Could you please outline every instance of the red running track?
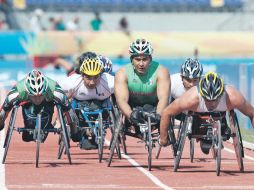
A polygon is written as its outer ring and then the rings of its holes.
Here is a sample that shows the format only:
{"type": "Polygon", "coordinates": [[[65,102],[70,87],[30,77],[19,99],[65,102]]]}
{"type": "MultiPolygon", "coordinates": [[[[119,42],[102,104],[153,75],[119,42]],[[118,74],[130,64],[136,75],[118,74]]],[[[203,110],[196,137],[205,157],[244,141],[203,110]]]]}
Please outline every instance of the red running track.
{"type": "MultiPolygon", "coordinates": [[[[98,163],[98,157],[96,149],[89,151],[78,148],[75,143],[71,143],[71,155],[73,164],[69,165],[65,155],[61,160],[57,159],[58,135],[49,134],[48,138],[45,143],[41,145],[39,168],[35,168],[35,153],[36,145],[34,142],[26,143],[22,141],[20,133],[14,132],[7,157],[6,164],[1,166],[5,171],[5,181],[2,173],[0,183],[0,189],[6,188],[11,190],[18,189],[52,189],[56,190],[65,189],[142,189],[226,189],[254,189],[254,152],[250,150],[245,150],[246,157],[244,159],[245,172],[240,174],[234,153],[229,152],[234,149],[230,143],[224,143],[225,148],[222,151],[221,176],[216,176],[215,167],[215,162],[211,155],[203,155],[197,142],[195,148],[195,158],[193,163],[190,162],[189,155],[189,141],[186,141],[183,157],[178,172],[173,172],[173,165],[172,152],[170,147],[162,149],[159,160],[153,159],[153,164],[152,171],[147,171],[147,152],[143,143],[139,143],[137,139],[127,137],[127,142],[128,157],[120,160],[116,157],[114,157],[111,167],[107,167],[107,159],[110,153],[105,145],[103,163],[98,163]]],[[[16,126],[23,126],[20,112],[16,122],[16,126]]],[[[108,130],[107,140],[110,136],[108,130]]]]}

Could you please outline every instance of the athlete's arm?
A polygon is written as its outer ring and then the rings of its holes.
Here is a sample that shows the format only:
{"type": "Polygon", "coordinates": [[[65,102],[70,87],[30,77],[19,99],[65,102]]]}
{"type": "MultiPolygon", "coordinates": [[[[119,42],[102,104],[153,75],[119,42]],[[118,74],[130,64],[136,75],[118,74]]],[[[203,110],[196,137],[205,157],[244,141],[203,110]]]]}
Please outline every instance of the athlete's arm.
{"type": "Polygon", "coordinates": [[[184,111],[196,111],[196,109],[199,103],[199,99],[198,94],[197,87],[192,87],[190,90],[186,91],[183,95],[178,98],[172,103],[162,112],[160,126],[160,142],[162,145],[166,145],[168,140],[168,128],[170,125],[170,117],[174,116],[184,111]]]}
{"type": "Polygon", "coordinates": [[[132,110],[129,104],[128,105],[129,96],[128,85],[127,76],[125,72],[125,68],[121,68],[120,70],[116,72],[115,79],[115,86],[114,88],[116,100],[119,107],[123,114],[129,119],[131,114],[132,110]]]}
{"type": "Polygon", "coordinates": [[[249,117],[252,123],[253,128],[254,126],[254,109],[252,105],[248,102],[240,92],[233,87],[232,86],[228,86],[226,87],[227,97],[227,105],[230,110],[235,108],[242,112],[245,115],[249,117]]]}
{"type": "Polygon", "coordinates": [[[1,127],[0,128],[3,128],[5,119],[7,118],[9,112],[13,107],[14,102],[18,101],[19,99],[19,94],[16,86],[14,87],[13,87],[9,93],[8,93],[2,106],[0,109],[0,126],[3,126],[1,127]]]}
{"type": "Polygon", "coordinates": [[[159,70],[158,69],[157,78],[157,91],[158,101],[159,99],[157,106],[157,113],[159,114],[163,113],[162,112],[166,107],[168,105],[169,97],[171,86],[170,78],[168,70],[164,67],[161,66],[159,70]]]}

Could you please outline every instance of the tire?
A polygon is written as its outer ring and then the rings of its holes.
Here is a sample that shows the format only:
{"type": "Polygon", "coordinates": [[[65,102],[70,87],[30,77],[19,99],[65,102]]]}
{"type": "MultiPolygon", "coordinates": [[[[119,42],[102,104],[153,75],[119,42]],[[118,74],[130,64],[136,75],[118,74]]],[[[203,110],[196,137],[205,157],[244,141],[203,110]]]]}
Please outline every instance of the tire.
{"type": "Polygon", "coordinates": [[[102,162],[103,154],[104,137],[104,128],[102,118],[102,113],[99,113],[99,118],[98,116],[99,122],[99,127],[97,128],[98,132],[98,137],[97,135],[98,141],[98,150],[99,160],[100,164],[102,162]]]}
{"type": "MultiPolygon", "coordinates": [[[[111,130],[112,137],[111,137],[109,149],[109,151],[112,144],[114,137],[114,131],[116,123],[116,119],[112,111],[109,111],[110,117],[110,121],[111,119],[112,125],[113,127],[110,128],[111,130]]],[[[117,154],[119,159],[121,159],[121,155],[119,142],[119,138],[117,138],[116,149],[117,154]]]]}
{"type": "MultiPolygon", "coordinates": [[[[69,137],[67,127],[64,120],[62,110],[60,105],[57,105],[58,114],[60,119],[61,128],[62,130],[62,138],[63,136],[62,140],[64,145],[65,151],[66,154],[68,158],[69,164],[72,164],[69,148],[70,148],[69,141],[69,137]]],[[[60,144],[61,146],[61,143],[60,144]]]]}
{"type": "Polygon", "coordinates": [[[187,125],[192,124],[192,116],[188,116],[190,117],[186,117],[185,121],[182,124],[179,130],[179,133],[177,142],[178,146],[177,147],[177,151],[176,155],[174,159],[174,166],[173,171],[176,172],[179,166],[183,150],[184,146],[187,133],[187,125]]]}
{"type": "Polygon", "coordinates": [[[60,159],[61,159],[64,149],[63,135],[61,133],[59,136],[59,144],[58,142],[59,146],[58,150],[58,154],[57,158],[60,159]]]}
{"type": "Polygon", "coordinates": [[[220,175],[221,159],[221,155],[222,143],[221,128],[221,121],[219,121],[221,120],[217,121],[218,126],[217,129],[217,133],[215,134],[216,142],[215,147],[216,145],[215,149],[216,159],[215,158],[216,162],[216,175],[218,176],[220,175]]]}
{"type": "Polygon", "coordinates": [[[2,164],[4,164],[7,156],[10,143],[12,135],[14,128],[15,123],[18,109],[18,107],[14,107],[13,112],[12,110],[11,118],[9,124],[9,128],[8,128],[4,144],[4,148],[5,148],[3,157],[2,162],[2,164]]]}
{"type": "Polygon", "coordinates": [[[148,170],[151,171],[152,163],[152,145],[153,147],[152,143],[152,139],[151,128],[151,119],[152,118],[148,117],[148,124],[147,122],[148,128],[148,133],[146,137],[147,142],[145,143],[147,143],[148,153],[148,170]]]}
{"type": "Polygon", "coordinates": [[[110,150],[109,158],[107,167],[108,166],[109,168],[111,165],[111,164],[113,157],[116,145],[118,139],[118,135],[119,136],[122,129],[122,125],[120,120],[118,120],[115,127],[114,132],[114,137],[110,150]]]}
{"type": "Polygon", "coordinates": [[[161,151],[161,147],[158,143],[158,146],[155,158],[158,159],[161,151]]]}
{"type": "Polygon", "coordinates": [[[36,126],[34,132],[35,130],[36,136],[36,168],[40,167],[39,166],[39,160],[40,146],[41,140],[42,142],[41,135],[41,114],[40,112],[37,116],[36,121],[36,126]]]}
{"type": "Polygon", "coordinates": [[[244,172],[244,168],[243,161],[244,153],[242,141],[240,130],[240,129],[237,117],[234,111],[232,115],[234,129],[235,131],[235,135],[233,135],[233,143],[235,151],[235,153],[236,157],[240,172],[244,172]]]}
{"type": "Polygon", "coordinates": [[[194,155],[194,149],[195,139],[191,138],[190,141],[190,159],[191,163],[193,163],[194,155]]]}

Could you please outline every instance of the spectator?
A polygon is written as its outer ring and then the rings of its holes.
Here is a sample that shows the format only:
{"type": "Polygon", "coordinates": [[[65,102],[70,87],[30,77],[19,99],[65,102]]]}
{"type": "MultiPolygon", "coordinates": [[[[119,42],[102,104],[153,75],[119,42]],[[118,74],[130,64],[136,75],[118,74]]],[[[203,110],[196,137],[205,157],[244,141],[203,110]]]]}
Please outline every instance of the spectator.
{"type": "Polygon", "coordinates": [[[7,30],[8,29],[8,25],[7,24],[3,18],[1,18],[0,21],[0,30],[7,30]]]}
{"type": "Polygon", "coordinates": [[[8,25],[10,29],[15,30],[19,30],[21,29],[19,24],[17,22],[14,12],[13,8],[10,1],[6,0],[0,0],[0,10],[5,16],[6,22],[8,25]]]}
{"type": "Polygon", "coordinates": [[[76,31],[80,30],[79,22],[79,18],[78,17],[74,17],[73,19],[67,22],[66,26],[67,30],[72,31],[76,31]]]}
{"type": "Polygon", "coordinates": [[[95,31],[100,31],[101,30],[101,26],[103,22],[100,17],[100,14],[97,12],[93,13],[95,14],[95,18],[91,20],[90,25],[92,30],[95,31]]]}
{"type": "Polygon", "coordinates": [[[126,17],[122,17],[119,22],[119,26],[121,31],[123,31],[129,38],[131,34],[130,35],[129,25],[127,20],[126,17]]]}
{"type": "Polygon", "coordinates": [[[55,21],[55,29],[58,31],[62,31],[66,30],[65,23],[64,25],[63,19],[64,18],[60,17],[55,21]]]}
{"type": "Polygon", "coordinates": [[[54,17],[51,17],[48,19],[50,26],[48,29],[49,30],[56,30],[56,21],[54,17]]]}
{"type": "Polygon", "coordinates": [[[194,58],[197,59],[198,59],[199,55],[199,51],[198,48],[195,48],[194,51],[194,58]]]}
{"type": "Polygon", "coordinates": [[[32,17],[30,21],[30,30],[36,33],[40,32],[40,31],[44,30],[44,29],[41,23],[41,18],[44,13],[43,10],[39,9],[36,9],[34,12],[32,17]]]}

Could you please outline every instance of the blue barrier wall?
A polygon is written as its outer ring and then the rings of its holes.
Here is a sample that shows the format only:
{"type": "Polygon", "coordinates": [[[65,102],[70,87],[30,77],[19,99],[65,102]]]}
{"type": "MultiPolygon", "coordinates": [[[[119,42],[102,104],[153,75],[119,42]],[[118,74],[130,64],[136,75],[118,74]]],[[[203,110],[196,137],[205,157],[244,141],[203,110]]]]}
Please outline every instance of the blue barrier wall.
{"type": "Polygon", "coordinates": [[[26,52],[24,48],[22,46],[20,42],[21,39],[26,39],[28,33],[30,37],[32,34],[33,33],[17,32],[11,32],[7,31],[9,32],[1,32],[0,35],[0,44],[1,42],[0,49],[0,55],[11,54],[26,54],[26,52]]]}

